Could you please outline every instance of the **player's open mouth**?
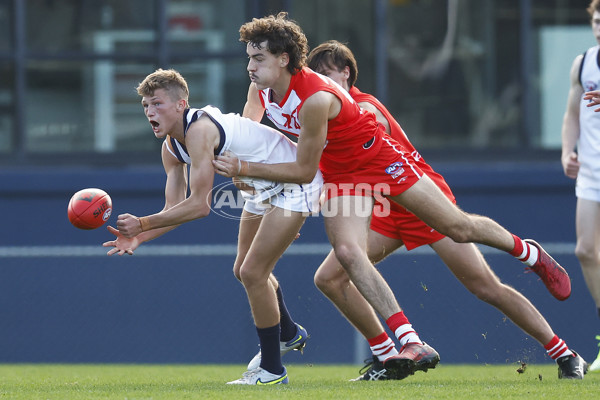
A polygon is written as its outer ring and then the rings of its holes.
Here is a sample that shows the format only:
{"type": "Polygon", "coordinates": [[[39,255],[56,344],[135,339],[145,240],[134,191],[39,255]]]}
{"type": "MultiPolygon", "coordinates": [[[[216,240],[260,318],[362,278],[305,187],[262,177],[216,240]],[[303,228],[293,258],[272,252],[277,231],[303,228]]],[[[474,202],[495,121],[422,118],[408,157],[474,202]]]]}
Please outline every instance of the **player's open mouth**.
{"type": "Polygon", "coordinates": [[[156,121],[151,120],[149,121],[153,128],[154,129],[158,128],[158,127],[160,124],[156,121]]]}

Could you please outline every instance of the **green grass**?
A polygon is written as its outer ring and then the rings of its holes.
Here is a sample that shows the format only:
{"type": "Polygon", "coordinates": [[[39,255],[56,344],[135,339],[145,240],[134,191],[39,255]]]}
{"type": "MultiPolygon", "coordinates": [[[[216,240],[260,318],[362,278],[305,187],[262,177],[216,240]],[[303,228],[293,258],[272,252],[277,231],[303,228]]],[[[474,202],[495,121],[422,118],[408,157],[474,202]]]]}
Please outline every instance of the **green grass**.
{"type": "Polygon", "coordinates": [[[490,399],[560,399],[596,399],[600,393],[600,373],[589,373],[583,381],[557,380],[557,366],[551,364],[531,365],[521,374],[517,373],[518,365],[441,365],[427,373],[420,372],[402,381],[362,382],[347,382],[358,374],[358,366],[349,366],[288,364],[290,383],[285,385],[262,387],[224,385],[227,381],[237,379],[246,367],[241,365],[133,365],[111,364],[94,365],[72,364],[5,364],[0,366],[0,399],[22,399],[26,400],[47,399],[57,400],[78,399],[162,399],[300,399],[304,400],[321,399],[459,399],[463,400],[490,399]]]}

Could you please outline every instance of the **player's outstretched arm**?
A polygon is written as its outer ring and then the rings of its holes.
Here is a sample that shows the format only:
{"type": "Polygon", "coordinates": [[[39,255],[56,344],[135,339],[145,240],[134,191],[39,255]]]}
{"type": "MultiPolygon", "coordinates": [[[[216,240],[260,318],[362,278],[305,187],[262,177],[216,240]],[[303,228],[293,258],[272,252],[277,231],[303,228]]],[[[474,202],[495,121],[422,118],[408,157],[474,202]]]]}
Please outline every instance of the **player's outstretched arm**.
{"type": "Polygon", "coordinates": [[[185,144],[190,158],[189,179],[190,195],[185,197],[187,185],[185,169],[180,165],[172,168],[173,155],[163,149],[163,161],[167,174],[166,197],[166,206],[161,212],[139,218],[128,214],[120,215],[117,223],[117,227],[121,233],[128,237],[132,237],[144,232],[150,232],[160,228],[166,229],[158,231],[163,233],[184,223],[207,216],[210,212],[214,174],[212,164],[214,150],[218,145],[220,137],[219,131],[215,124],[206,116],[202,116],[188,129],[185,139],[185,144]]]}

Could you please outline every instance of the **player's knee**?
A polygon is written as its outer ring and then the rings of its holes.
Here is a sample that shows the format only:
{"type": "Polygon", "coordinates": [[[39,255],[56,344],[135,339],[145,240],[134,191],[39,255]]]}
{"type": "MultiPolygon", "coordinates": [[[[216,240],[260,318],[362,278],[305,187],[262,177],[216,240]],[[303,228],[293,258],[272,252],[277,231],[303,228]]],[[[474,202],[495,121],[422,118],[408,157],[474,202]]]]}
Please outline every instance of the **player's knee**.
{"type": "Polygon", "coordinates": [[[481,279],[477,281],[471,282],[471,284],[467,285],[468,290],[480,300],[497,307],[503,297],[507,295],[506,290],[510,290],[496,278],[492,279],[481,279]]]}
{"type": "Polygon", "coordinates": [[[477,230],[481,224],[480,220],[482,217],[475,215],[466,213],[459,209],[459,212],[437,223],[436,230],[446,236],[447,236],[457,243],[465,243],[476,242],[477,237],[479,236],[477,230]]]}
{"type": "Polygon", "coordinates": [[[315,274],[313,278],[314,283],[316,287],[322,290],[322,287],[326,287],[328,279],[325,275],[321,270],[322,269],[318,269],[315,274]]]}
{"type": "Polygon", "coordinates": [[[332,281],[322,274],[317,271],[314,276],[314,283],[317,288],[322,292],[325,294],[329,293],[332,289],[332,281]]]}
{"type": "Polygon", "coordinates": [[[474,285],[468,289],[472,292],[472,294],[476,296],[479,300],[490,303],[494,298],[495,297],[494,292],[489,286],[485,285],[474,285]]]}
{"type": "Polygon", "coordinates": [[[240,270],[236,265],[235,265],[234,264],[233,273],[235,277],[238,281],[241,281],[240,270]]]}
{"type": "Polygon", "coordinates": [[[233,273],[237,280],[241,282],[241,274],[240,276],[241,263],[242,262],[237,259],[236,260],[234,263],[233,269],[233,273]]]}
{"type": "Polygon", "coordinates": [[[356,260],[360,259],[364,252],[360,248],[358,245],[352,244],[339,244],[334,247],[335,256],[338,260],[346,270],[352,267],[356,260]]]}
{"type": "Polygon", "coordinates": [[[439,232],[447,236],[457,243],[468,243],[473,241],[473,234],[472,236],[473,228],[471,223],[467,220],[462,220],[446,224],[439,232]]]}
{"type": "Polygon", "coordinates": [[[326,268],[320,267],[317,271],[314,276],[314,281],[315,285],[319,290],[325,294],[331,293],[334,291],[344,283],[344,281],[348,281],[347,275],[341,266],[337,265],[335,269],[331,268],[326,268]]]}
{"type": "Polygon", "coordinates": [[[598,258],[598,254],[593,247],[589,247],[578,243],[575,249],[575,254],[577,258],[580,262],[584,268],[588,265],[597,264],[598,258]]]}
{"type": "Polygon", "coordinates": [[[257,268],[253,268],[252,265],[244,263],[240,268],[239,273],[239,278],[245,288],[250,288],[257,285],[264,283],[264,281],[268,279],[268,274],[265,278],[265,274],[257,268]]]}

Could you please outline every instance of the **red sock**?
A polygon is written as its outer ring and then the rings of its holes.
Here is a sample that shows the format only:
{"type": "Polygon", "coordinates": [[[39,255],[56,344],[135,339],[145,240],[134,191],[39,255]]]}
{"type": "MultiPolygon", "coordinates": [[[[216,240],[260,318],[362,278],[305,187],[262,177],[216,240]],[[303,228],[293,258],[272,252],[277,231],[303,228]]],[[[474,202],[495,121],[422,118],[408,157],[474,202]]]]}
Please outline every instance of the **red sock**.
{"type": "Polygon", "coordinates": [[[393,315],[389,317],[386,321],[386,323],[393,333],[394,332],[395,332],[397,328],[405,324],[410,324],[409,320],[407,318],[403,312],[404,311],[400,311],[400,312],[393,315]]]}
{"type": "Polygon", "coordinates": [[[509,253],[519,260],[525,264],[530,267],[534,266],[537,261],[539,257],[539,253],[538,248],[524,241],[515,235],[513,234],[514,243],[515,243],[513,250],[509,253]]]}
{"type": "Polygon", "coordinates": [[[517,236],[513,234],[512,234],[514,241],[514,247],[512,251],[510,251],[510,254],[514,256],[514,257],[521,258],[524,249],[523,246],[523,241],[517,236]]]}
{"type": "Polygon", "coordinates": [[[393,341],[389,337],[385,331],[383,333],[375,337],[368,340],[369,345],[373,355],[377,356],[379,360],[383,362],[385,360],[389,357],[398,354],[393,341]]]}
{"type": "Polygon", "coordinates": [[[556,335],[555,335],[548,344],[544,346],[549,356],[554,360],[555,360],[561,357],[567,356],[573,354],[568,348],[565,342],[556,335]]]}
{"type": "Polygon", "coordinates": [[[388,318],[386,322],[389,327],[395,335],[402,346],[404,346],[408,343],[418,343],[422,344],[422,341],[420,340],[418,335],[409,322],[407,318],[402,311],[395,314],[388,318]]]}

